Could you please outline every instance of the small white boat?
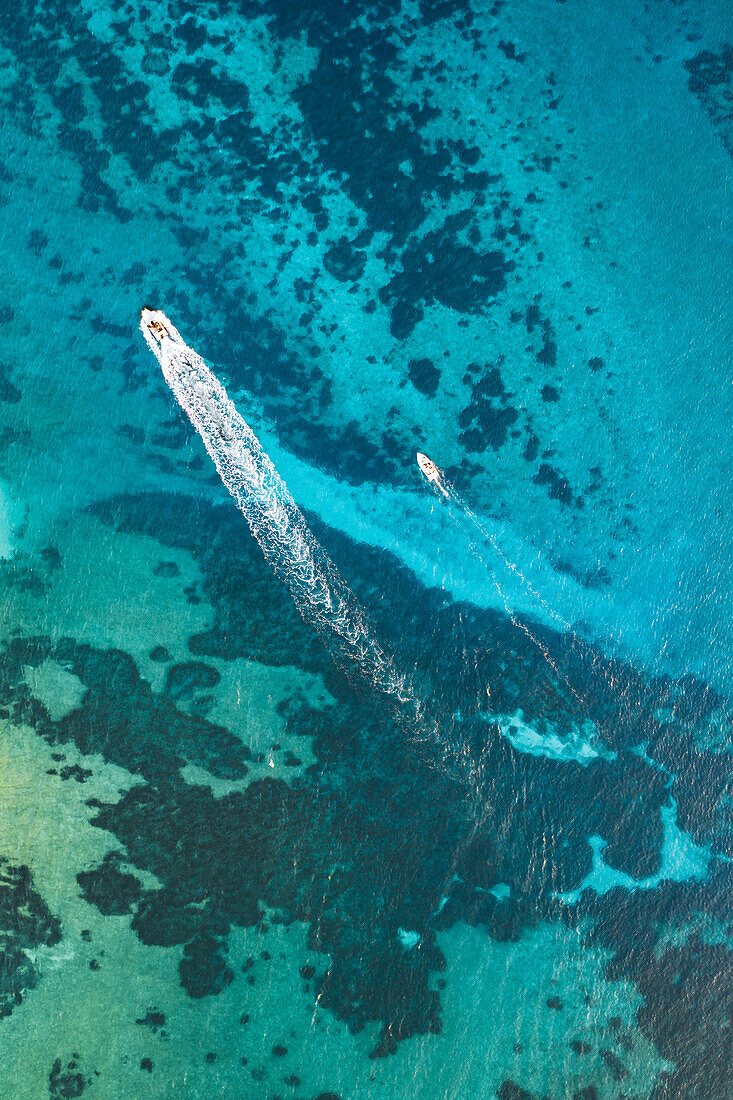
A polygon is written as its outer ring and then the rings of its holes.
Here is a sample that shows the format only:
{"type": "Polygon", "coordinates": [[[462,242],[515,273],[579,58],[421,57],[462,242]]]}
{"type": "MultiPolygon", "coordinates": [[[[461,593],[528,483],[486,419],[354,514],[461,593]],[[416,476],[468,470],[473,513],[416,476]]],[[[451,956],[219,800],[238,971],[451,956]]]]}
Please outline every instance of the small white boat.
{"type": "Polygon", "coordinates": [[[428,482],[432,483],[442,492],[444,496],[449,497],[448,493],[441,483],[441,472],[433,462],[423,453],[417,452],[416,456],[419,469],[428,482]]]}
{"type": "Polygon", "coordinates": [[[141,309],[141,322],[161,346],[165,338],[172,339],[172,335],[167,326],[167,319],[163,311],[150,309],[147,305],[141,309]]]}

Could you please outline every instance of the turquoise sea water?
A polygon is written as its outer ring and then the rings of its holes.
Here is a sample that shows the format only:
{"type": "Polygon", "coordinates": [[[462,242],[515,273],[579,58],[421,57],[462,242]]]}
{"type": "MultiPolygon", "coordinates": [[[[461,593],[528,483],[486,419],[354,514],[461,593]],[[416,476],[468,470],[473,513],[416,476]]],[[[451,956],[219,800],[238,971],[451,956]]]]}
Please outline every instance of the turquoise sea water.
{"type": "Polygon", "coordinates": [[[0,670],[0,1077],[4,1097],[434,1098],[723,1100],[733,1094],[732,878],[733,498],[727,456],[732,400],[733,27],[728,2],[362,0],[193,4],[21,2],[0,10],[0,261],[0,580],[3,607],[0,670]],[[362,668],[347,676],[265,559],[137,329],[142,304],[162,308],[226,386],[398,668],[411,677],[430,717],[419,731],[362,668]],[[443,468],[453,499],[436,496],[416,469],[417,449],[443,468]]]}

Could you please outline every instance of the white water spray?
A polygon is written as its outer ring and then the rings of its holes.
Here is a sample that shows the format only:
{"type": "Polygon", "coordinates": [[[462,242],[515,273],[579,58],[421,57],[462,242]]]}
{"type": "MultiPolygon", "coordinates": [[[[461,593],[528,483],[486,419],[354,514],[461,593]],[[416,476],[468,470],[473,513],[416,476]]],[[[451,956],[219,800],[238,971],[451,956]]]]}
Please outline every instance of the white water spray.
{"type": "Polygon", "coordinates": [[[391,655],[378,643],[367,616],[323,548],[318,543],[255,434],[236,409],[225,390],[201,358],[184,340],[162,311],[146,309],[142,309],[141,331],[159,362],[168,385],[203,440],[221,478],[248,523],[269,564],[286,585],[302,617],[319,631],[337,664],[347,676],[355,672],[399,704],[398,715],[409,722],[418,740],[427,739],[425,707],[406,674],[399,672],[391,655]]]}

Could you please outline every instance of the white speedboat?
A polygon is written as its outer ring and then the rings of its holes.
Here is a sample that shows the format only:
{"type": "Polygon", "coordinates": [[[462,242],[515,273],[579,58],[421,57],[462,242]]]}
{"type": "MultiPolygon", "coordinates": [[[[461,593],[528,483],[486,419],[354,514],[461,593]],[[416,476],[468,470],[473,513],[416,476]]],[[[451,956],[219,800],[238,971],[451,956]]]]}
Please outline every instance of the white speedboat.
{"type": "Polygon", "coordinates": [[[419,469],[428,482],[433,483],[440,492],[447,497],[449,496],[441,481],[441,472],[433,462],[423,453],[417,452],[416,456],[419,469]]]}
{"type": "Polygon", "coordinates": [[[165,339],[172,339],[172,334],[169,328],[169,322],[163,311],[151,309],[146,306],[141,309],[141,322],[161,347],[165,339]]]}

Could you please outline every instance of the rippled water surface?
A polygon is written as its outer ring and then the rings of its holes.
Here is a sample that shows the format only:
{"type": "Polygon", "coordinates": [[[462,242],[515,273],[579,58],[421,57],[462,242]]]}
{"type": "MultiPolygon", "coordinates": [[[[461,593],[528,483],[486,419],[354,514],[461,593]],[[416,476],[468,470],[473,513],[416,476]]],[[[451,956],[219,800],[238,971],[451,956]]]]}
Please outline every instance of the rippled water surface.
{"type": "Polygon", "coordinates": [[[73,1097],[419,1100],[725,1100],[733,1094],[733,870],[733,492],[727,453],[732,411],[733,26],[727,1],[351,0],[123,3],[21,0],[0,10],[0,631],[0,1044],[4,1095],[19,1100],[73,1097]],[[306,518],[296,545],[285,522],[266,558],[137,329],[142,305],[162,308],[227,389],[306,518]],[[351,649],[334,664],[326,561],[335,562],[351,649]],[[420,476],[414,453],[426,452],[442,470],[443,493],[420,476]],[[324,613],[308,618],[309,560],[324,613]]]}

